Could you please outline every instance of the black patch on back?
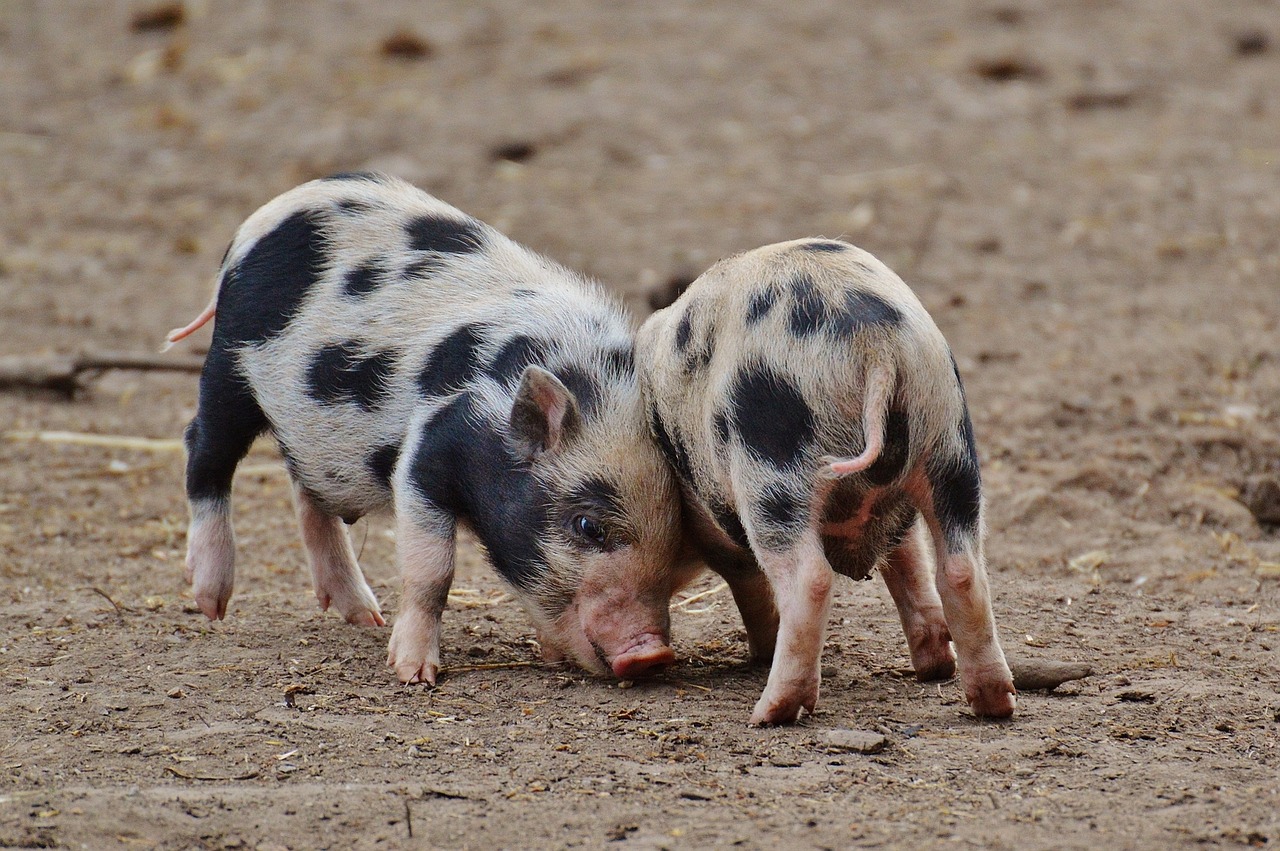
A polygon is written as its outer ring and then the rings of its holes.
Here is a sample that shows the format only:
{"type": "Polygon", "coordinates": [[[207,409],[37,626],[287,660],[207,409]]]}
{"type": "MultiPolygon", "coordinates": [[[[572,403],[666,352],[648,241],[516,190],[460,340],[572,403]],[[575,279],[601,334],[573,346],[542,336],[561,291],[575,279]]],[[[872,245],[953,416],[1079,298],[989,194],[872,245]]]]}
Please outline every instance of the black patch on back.
{"type": "Polygon", "coordinates": [[[813,252],[839,252],[847,250],[850,247],[844,243],[832,240],[815,240],[805,242],[797,246],[798,250],[813,252]]]}
{"type": "Polygon", "coordinates": [[[753,294],[749,303],[746,318],[746,325],[749,327],[758,323],[771,311],[778,299],[778,293],[771,288],[759,291],[753,294]]]}
{"type": "Polygon", "coordinates": [[[485,325],[467,324],[457,328],[431,350],[418,377],[418,390],[421,395],[428,398],[443,395],[464,385],[476,376],[478,368],[478,348],[484,341],[485,325]]]}
{"type": "Polygon", "coordinates": [[[527,366],[536,363],[540,363],[546,358],[548,346],[545,341],[535,339],[525,335],[517,335],[505,343],[484,372],[498,383],[505,386],[521,375],[527,366]]]}
{"type": "Polygon", "coordinates": [[[786,549],[803,529],[807,520],[807,510],[805,505],[794,493],[779,485],[770,485],[762,491],[752,507],[762,544],[771,550],[786,549]]]}
{"type": "Polygon", "coordinates": [[[376,290],[381,282],[384,270],[381,264],[373,259],[348,270],[343,279],[343,288],[346,295],[357,298],[367,296],[376,290]]]}
{"type": "Polygon", "coordinates": [[[400,353],[393,351],[379,351],[365,356],[358,341],[348,341],[323,347],[312,358],[307,374],[307,394],[318,401],[330,404],[349,402],[354,403],[364,410],[371,411],[383,402],[390,391],[389,382],[400,353]]]}
{"type": "Polygon", "coordinates": [[[406,224],[405,229],[410,241],[409,248],[416,251],[428,251],[444,254],[456,254],[473,253],[479,251],[482,243],[483,234],[477,223],[470,220],[463,220],[430,215],[415,217],[406,224]]]}
{"type": "Polygon", "coordinates": [[[831,322],[830,313],[812,278],[804,274],[799,274],[791,282],[792,305],[788,318],[788,327],[791,333],[798,337],[807,337],[824,331],[831,322]]]}
{"type": "Polygon", "coordinates": [[[498,431],[475,412],[469,394],[462,393],[437,412],[424,427],[410,464],[411,485],[425,500],[469,522],[500,575],[517,588],[532,590],[549,567],[541,543],[548,539],[551,496],[533,476],[529,464],[515,457],[498,431]]]}
{"type": "Polygon", "coordinates": [[[394,469],[399,456],[400,444],[386,444],[379,447],[369,454],[365,462],[368,469],[379,484],[385,488],[389,488],[394,469]]]}
{"type": "Polygon", "coordinates": [[[887,412],[884,427],[884,442],[882,451],[875,461],[864,471],[863,476],[870,483],[877,486],[885,486],[897,480],[905,470],[910,452],[910,435],[909,418],[905,412],[891,409],[887,412]]]}
{"type": "Polygon", "coordinates": [[[877,295],[859,289],[846,292],[840,305],[836,308],[826,302],[812,279],[806,275],[798,275],[792,282],[792,306],[789,315],[789,329],[796,337],[806,337],[821,333],[827,333],[839,336],[852,336],[872,326],[896,326],[902,324],[903,316],[899,310],[877,295]]]}
{"type": "Polygon", "coordinates": [[[361,214],[366,213],[373,209],[373,205],[363,200],[351,199],[342,199],[335,202],[335,205],[341,213],[361,214]]]}
{"type": "Polygon", "coordinates": [[[764,364],[757,364],[738,371],[730,391],[732,410],[731,425],[745,445],[755,456],[779,468],[795,464],[800,461],[807,446],[813,441],[815,426],[813,413],[793,383],[764,364]]]}
{"type": "Polygon", "coordinates": [[[750,543],[744,526],[736,512],[726,504],[716,501],[709,504],[709,509],[716,524],[723,533],[735,544],[743,549],[750,550],[750,543]]]}
{"type": "Polygon", "coordinates": [[[676,350],[682,354],[687,351],[691,336],[692,330],[692,310],[687,309],[678,322],[675,335],[675,342],[676,350]]]}
{"type": "Polygon", "coordinates": [[[669,432],[656,407],[650,407],[649,412],[650,428],[663,454],[668,462],[682,481],[693,489],[694,485],[693,474],[687,450],[677,437],[673,437],[669,432]]]}
{"type": "Polygon", "coordinates": [[[856,334],[866,328],[877,325],[894,327],[903,323],[903,315],[898,309],[877,295],[859,290],[846,293],[842,311],[835,320],[837,331],[846,334],[856,334]]]}
{"type": "Polygon", "coordinates": [[[337,173],[318,179],[325,182],[342,181],[358,181],[380,183],[384,182],[382,176],[374,172],[362,171],[353,171],[337,173]]]}
{"type": "Polygon", "coordinates": [[[293,318],[308,292],[319,280],[328,258],[322,225],[315,212],[304,210],[292,214],[254,244],[244,256],[224,273],[219,291],[212,347],[234,348],[245,344],[260,344],[280,333],[293,318]]]}

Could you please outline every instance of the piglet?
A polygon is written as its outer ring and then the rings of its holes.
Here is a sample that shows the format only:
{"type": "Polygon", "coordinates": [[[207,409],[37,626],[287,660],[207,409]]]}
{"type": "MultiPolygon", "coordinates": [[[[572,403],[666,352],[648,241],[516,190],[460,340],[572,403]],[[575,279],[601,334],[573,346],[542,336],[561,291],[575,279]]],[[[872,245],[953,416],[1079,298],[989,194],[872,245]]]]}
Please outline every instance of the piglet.
{"type": "Polygon", "coordinates": [[[435,683],[440,664],[440,622],[454,574],[455,533],[460,522],[474,530],[498,572],[533,618],[546,659],[570,658],[591,671],[631,678],[670,663],[668,600],[681,581],[670,568],[679,541],[679,494],[668,467],[649,436],[635,372],[633,331],[625,315],[596,285],[523,248],[482,223],[399,180],[358,172],[306,183],[265,204],[240,227],[223,260],[215,300],[193,323],[170,334],[177,341],[214,317],[213,337],[199,384],[198,410],[185,435],[190,516],[186,570],[198,605],[211,620],[224,618],[232,592],[235,558],[230,499],[234,469],[258,436],[269,432],[278,443],[292,481],[299,523],[321,608],[335,607],[351,624],[383,625],[379,604],[362,575],[343,523],[393,506],[403,591],[387,659],[401,681],[435,683]]]}
{"type": "Polygon", "coordinates": [[[922,681],[952,677],[957,654],[966,698],[979,716],[1006,717],[1015,711],[1014,686],[995,629],[984,562],[981,484],[973,431],[960,378],[946,341],[914,294],[892,271],[866,252],[840,241],[811,239],[771,245],[722,261],[698,278],[673,305],[654,314],[640,329],[637,356],[651,429],[683,485],[690,537],[708,565],[727,580],[743,618],[754,657],[773,661],[768,683],[750,718],[754,724],[786,723],[813,709],[819,696],[820,664],[835,572],[860,580],[879,568],[898,609],[917,675],[922,681]],[[924,531],[932,538],[937,570],[934,584],[924,531]]]}

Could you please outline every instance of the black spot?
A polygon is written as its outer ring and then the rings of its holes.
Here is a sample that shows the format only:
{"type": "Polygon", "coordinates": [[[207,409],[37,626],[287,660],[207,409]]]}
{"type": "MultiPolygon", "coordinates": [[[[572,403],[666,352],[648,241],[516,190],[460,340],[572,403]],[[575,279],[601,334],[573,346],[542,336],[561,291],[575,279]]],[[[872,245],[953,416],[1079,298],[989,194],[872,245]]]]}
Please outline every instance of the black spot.
{"type": "Polygon", "coordinates": [[[549,346],[545,341],[535,339],[525,335],[517,335],[505,343],[484,372],[501,385],[507,385],[520,377],[527,366],[545,360],[549,346]]]}
{"type": "Polygon", "coordinates": [[[910,434],[909,419],[903,411],[891,410],[887,412],[884,427],[884,439],[883,448],[879,456],[863,473],[866,481],[877,486],[885,486],[895,481],[905,470],[910,452],[910,434]]]}
{"type": "Polygon", "coordinates": [[[574,396],[584,417],[591,417],[599,408],[601,396],[601,388],[594,376],[577,366],[562,366],[555,369],[553,373],[574,396]]]}
{"type": "Polygon", "coordinates": [[[480,249],[483,239],[483,235],[480,226],[472,220],[462,220],[432,216],[419,216],[407,223],[405,228],[410,240],[410,249],[417,251],[429,251],[444,254],[474,253],[480,249]]]}
{"type": "Polygon", "coordinates": [[[309,291],[319,280],[327,260],[326,244],[322,227],[314,212],[298,211],[284,220],[273,230],[258,240],[240,260],[225,271],[219,291],[214,337],[211,348],[222,347],[233,349],[246,344],[260,344],[280,333],[292,319],[309,291]]]}
{"type": "Polygon", "coordinates": [[[864,487],[854,476],[838,479],[828,495],[824,508],[823,523],[833,525],[842,523],[854,517],[858,512],[862,504],[864,487]]]}
{"type": "Polygon", "coordinates": [[[349,341],[324,347],[313,356],[307,375],[307,393],[318,401],[333,404],[348,402],[354,403],[366,411],[371,411],[384,401],[390,391],[389,380],[394,371],[399,353],[392,351],[380,351],[364,356],[359,342],[349,341]]]}
{"type": "Polygon", "coordinates": [[[957,427],[961,445],[959,454],[951,456],[936,454],[926,462],[925,471],[932,487],[934,508],[948,547],[954,549],[966,541],[976,541],[981,511],[981,479],[971,419],[966,408],[957,427]]]}
{"type": "Polygon", "coordinates": [[[678,322],[675,335],[675,342],[676,350],[682,354],[687,351],[691,336],[692,330],[692,311],[687,309],[678,322]]]}
{"type": "Polygon", "coordinates": [[[815,427],[813,413],[794,384],[765,365],[760,364],[738,371],[729,394],[733,406],[731,425],[747,448],[759,458],[779,468],[798,463],[808,445],[813,441],[815,427]]]}
{"type": "MultiPolygon", "coordinates": [[[[548,538],[548,511],[553,502],[552,495],[535,479],[528,464],[513,455],[496,429],[475,413],[469,394],[463,393],[441,409],[424,428],[410,464],[410,481],[417,492],[430,503],[468,521],[483,544],[500,576],[520,589],[531,590],[549,570],[541,543],[548,538]]],[[[570,601],[566,599],[558,604],[561,611],[570,601]]],[[[552,605],[551,616],[559,614],[552,605]]]]}
{"type": "Polygon", "coordinates": [[[528,288],[520,288],[512,291],[511,295],[516,298],[525,299],[534,297],[538,295],[538,291],[528,288]]]}
{"type": "Polygon", "coordinates": [[[343,181],[355,181],[381,183],[385,182],[383,176],[375,172],[363,171],[353,171],[336,173],[319,179],[324,182],[343,181]]]}
{"type": "Polygon", "coordinates": [[[439,257],[426,257],[406,264],[401,275],[404,280],[424,279],[434,277],[443,269],[445,265],[439,257]]]}
{"type": "Polygon", "coordinates": [[[199,400],[197,413],[185,431],[184,438],[187,451],[186,492],[190,501],[229,500],[235,467],[249,450],[256,438],[268,428],[268,420],[258,404],[252,389],[237,369],[233,351],[219,344],[216,338],[206,358],[199,382],[199,400]]]}
{"type": "Polygon", "coordinates": [[[630,377],[635,375],[634,350],[630,346],[607,349],[605,353],[605,362],[607,367],[616,377],[630,377]]]}
{"type": "Polygon", "coordinates": [[[728,442],[730,435],[730,428],[727,411],[721,410],[716,412],[713,418],[713,425],[716,436],[719,442],[724,443],[728,442]]]}
{"type": "Polygon", "coordinates": [[[831,315],[812,278],[804,274],[795,276],[791,284],[792,302],[788,325],[792,334],[798,337],[811,336],[826,330],[831,321],[831,315]]]}
{"type": "Polygon", "coordinates": [[[761,492],[753,507],[753,514],[755,518],[761,543],[770,550],[780,550],[789,547],[804,527],[807,519],[806,505],[791,490],[779,485],[770,485],[761,492]]]}
{"type": "Polygon", "coordinates": [[[901,324],[903,317],[899,310],[878,296],[861,290],[853,290],[846,293],[839,308],[835,309],[825,301],[812,279],[805,275],[799,275],[792,282],[792,305],[789,317],[789,327],[794,336],[805,337],[821,333],[850,336],[872,326],[895,326],[901,324]]]}
{"type": "Polygon", "coordinates": [[[729,506],[721,502],[713,502],[708,506],[717,526],[734,544],[743,549],[750,549],[750,544],[745,528],[736,512],[729,506]]]}
{"type": "Polygon", "coordinates": [[[855,334],[870,326],[899,326],[903,321],[904,317],[898,309],[878,296],[861,290],[855,290],[847,293],[844,300],[843,310],[835,320],[837,326],[835,330],[847,334],[855,334]]]}
{"type": "Polygon", "coordinates": [[[651,430],[665,457],[682,481],[691,487],[694,486],[693,475],[690,461],[687,450],[678,438],[674,438],[668,431],[656,407],[650,407],[649,412],[649,418],[651,430]]]}
{"type": "Polygon", "coordinates": [[[746,319],[747,326],[755,325],[760,321],[772,310],[778,299],[778,293],[772,289],[766,289],[754,293],[749,303],[746,319]]]}
{"type": "Polygon", "coordinates": [[[691,375],[708,367],[714,354],[715,339],[713,328],[708,328],[701,345],[690,348],[685,357],[684,368],[685,373],[691,375]]]}
{"type": "Polygon", "coordinates": [[[847,250],[850,247],[844,243],[832,240],[811,240],[803,243],[796,247],[800,250],[812,252],[839,252],[847,250]]]}
{"type": "Polygon", "coordinates": [[[385,488],[389,488],[394,469],[399,456],[400,444],[386,444],[375,449],[366,459],[366,466],[379,484],[385,488]]]}
{"type": "Polygon", "coordinates": [[[351,199],[342,199],[335,202],[336,206],[341,212],[346,213],[361,214],[366,213],[373,209],[373,205],[363,200],[351,199]]]}
{"type": "Polygon", "coordinates": [[[378,288],[384,271],[381,265],[372,260],[347,270],[343,280],[344,291],[348,296],[357,297],[367,296],[378,288]]]}
{"type": "Polygon", "coordinates": [[[430,351],[417,379],[419,393],[426,398],[444,395],[459,388],[474,378],[477,374],[478,360],[477,350],[484,340],[485,325],[468,324],[459,327],[447,336],[430,351]]]}

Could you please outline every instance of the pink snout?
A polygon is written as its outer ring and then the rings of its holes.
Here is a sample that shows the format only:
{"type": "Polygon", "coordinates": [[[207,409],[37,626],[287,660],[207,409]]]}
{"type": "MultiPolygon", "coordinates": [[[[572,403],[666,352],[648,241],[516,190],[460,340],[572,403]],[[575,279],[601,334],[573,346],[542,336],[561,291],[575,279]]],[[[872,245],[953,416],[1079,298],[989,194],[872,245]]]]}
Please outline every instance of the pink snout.
{"type": "Polygon", "coordinates": [[[614,675],[620,679],[634,679],[660,671],[675,663],[675,655],[672,649],[660,635],[651,633],[638,636],[632,644],[611,659],[611,667],[614,675]]]}

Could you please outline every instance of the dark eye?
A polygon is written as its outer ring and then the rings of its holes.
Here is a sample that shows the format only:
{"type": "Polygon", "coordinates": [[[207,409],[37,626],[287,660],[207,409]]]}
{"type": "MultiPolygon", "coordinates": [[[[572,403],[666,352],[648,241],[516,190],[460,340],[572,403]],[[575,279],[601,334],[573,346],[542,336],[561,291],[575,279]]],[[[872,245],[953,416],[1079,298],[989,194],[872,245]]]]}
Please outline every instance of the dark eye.
{"type": "Polygon", "coordinates": [[[606,541],[606,533],[604,527],[594,518],[587,515],[578,515],[573,518],[571,526],[575,534],[584,539],[602,546],[606,541]]]}

